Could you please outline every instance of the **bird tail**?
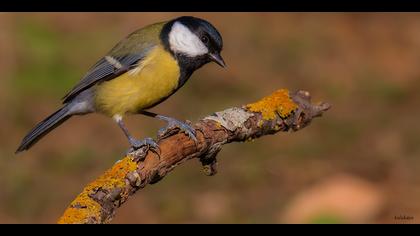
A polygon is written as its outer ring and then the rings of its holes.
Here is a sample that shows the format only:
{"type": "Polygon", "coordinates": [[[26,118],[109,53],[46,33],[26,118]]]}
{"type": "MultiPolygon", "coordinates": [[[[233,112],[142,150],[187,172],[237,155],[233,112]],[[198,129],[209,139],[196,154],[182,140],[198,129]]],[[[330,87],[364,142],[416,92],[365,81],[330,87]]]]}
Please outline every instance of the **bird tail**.
{"type": "Polygon", "coordinates": [[[18,153],[27,150],[43,137],[55,128],[71,117],[71,114],[69,114],[69,105],[65,105],[65,106],[61,108],[46,118],[35,126],[23,139],[20,145],[16,151],[15,153],[18,153]]]}

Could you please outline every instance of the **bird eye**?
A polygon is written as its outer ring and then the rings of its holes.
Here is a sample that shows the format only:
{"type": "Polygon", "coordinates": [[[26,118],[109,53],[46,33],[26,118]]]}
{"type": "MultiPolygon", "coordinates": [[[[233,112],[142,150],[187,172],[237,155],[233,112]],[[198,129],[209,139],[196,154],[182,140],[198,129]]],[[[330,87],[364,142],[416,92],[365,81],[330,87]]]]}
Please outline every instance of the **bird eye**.
{"type": "Polygon", "coordinates": [[[202,42],[206,44],[206,42],[207,44],[209,40],[207,36],[202,36],[201,39],[202,42]]]}

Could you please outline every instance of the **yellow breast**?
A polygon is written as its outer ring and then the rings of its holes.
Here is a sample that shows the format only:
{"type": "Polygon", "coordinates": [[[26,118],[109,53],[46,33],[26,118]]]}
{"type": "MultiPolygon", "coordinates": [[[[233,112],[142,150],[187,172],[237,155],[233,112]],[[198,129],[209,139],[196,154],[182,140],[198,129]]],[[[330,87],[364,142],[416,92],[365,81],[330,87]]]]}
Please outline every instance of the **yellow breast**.
{"type": "Polygon", "coordinates": [[[161,46],[157,46],[151,51],[147,57],[142,60],[138,67],[114,79],[100,84],[96,88],[95,106],[98,111],[110,116],[118,115],[123,116],[128,113],[136,113],[145,108],[153,106],[164,98],[171,95],[177,87],[180,74],[180,70],[176,60],[165,50],[161,46]]]}

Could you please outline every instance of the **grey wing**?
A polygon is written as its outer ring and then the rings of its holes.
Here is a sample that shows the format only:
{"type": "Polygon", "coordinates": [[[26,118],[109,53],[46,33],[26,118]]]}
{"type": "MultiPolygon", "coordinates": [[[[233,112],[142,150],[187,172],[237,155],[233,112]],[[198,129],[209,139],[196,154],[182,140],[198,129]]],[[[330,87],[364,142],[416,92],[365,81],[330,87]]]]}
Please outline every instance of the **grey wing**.
{"type": "Polygon", "coordinates": [[[131,54],[123,56],[106,56],[99,60],[88,72],[70,92],[66,94],[63,98],[63,103],[66,103],[70,101],[81,92],[101,82],[111,80],[128,71],[135,67],[144,57],[146,53],[144,52],[137,54],[131,54]]]}

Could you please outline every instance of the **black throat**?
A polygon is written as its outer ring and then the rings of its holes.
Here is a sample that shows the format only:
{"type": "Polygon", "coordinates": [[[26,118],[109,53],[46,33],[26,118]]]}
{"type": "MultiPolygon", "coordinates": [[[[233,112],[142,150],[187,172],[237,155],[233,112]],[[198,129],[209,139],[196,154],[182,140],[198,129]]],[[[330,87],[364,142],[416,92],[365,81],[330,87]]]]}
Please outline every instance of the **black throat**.
{"type": "Polygon", "coordinates": [[[179,53],[175,53],[171,50],[169,42],[169,34],[173,25],[176,20],[172,20],[164,25],[160,35],[160,38],[165,49],[166,50],[171,53],[171,54],[177,61],[180,68],[180,76],[177,88],[178,89],[184,85],[193,73],[193,72],[201,67],[211,61],[207,55],[199,56],[192,58],[185,55],[179,53]]]}

